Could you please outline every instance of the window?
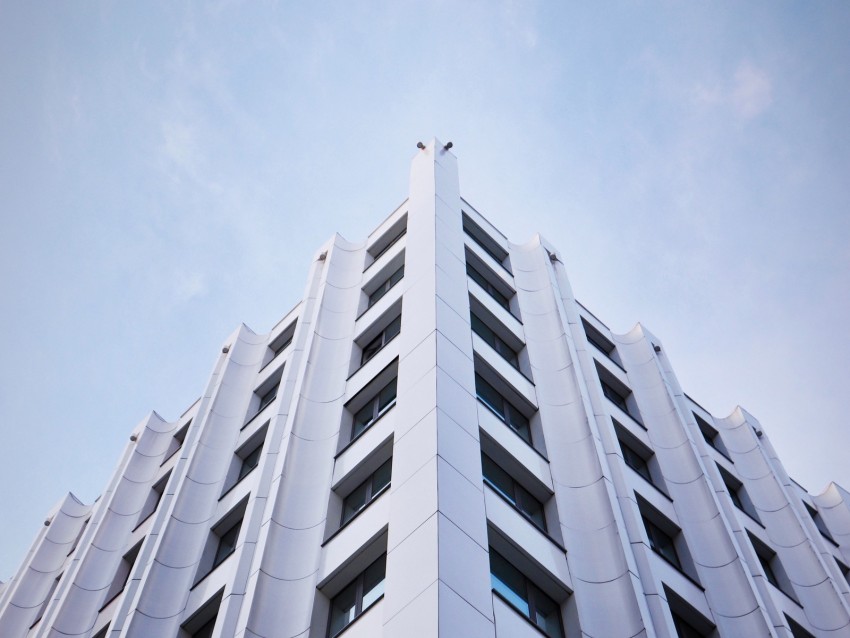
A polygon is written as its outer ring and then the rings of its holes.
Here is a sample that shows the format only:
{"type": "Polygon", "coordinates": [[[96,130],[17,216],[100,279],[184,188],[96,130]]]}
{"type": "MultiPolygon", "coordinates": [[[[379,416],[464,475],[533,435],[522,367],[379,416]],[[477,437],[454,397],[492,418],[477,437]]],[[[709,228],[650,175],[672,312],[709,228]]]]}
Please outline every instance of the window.
{"type": "Polygon", "coordinates": [[[719,465],[718,470],[733,503],[737,508],[758,522],[760,522],[757,512],[748,495],[741,481],[734,477],[729,472],[719,465]]]}
{"type": "Polygon", "coordinates": [[[291,344],[293,340],[296,324],[296,322],[293,322],[283,330],[268,346],[272,356],[268,359],[270,360],[277,356],[291,344]]]}
{"type": "Polygon", "coordinates": [[[218,613],[223,595],[223,590],[220,590],[184,623],[181,627],[177,638],[211,638],[216,622],[218,613]]]}
{"type": "Polygon", "coordinates": [[[716,629],[713,624],[692,607],[680,596],[664,584],[663,590],[666,596],[674,625],[678,638],[705,638],[716,635],[716,629]]]}
{"type": "Polygon", "coordinates": [[[343,501],[341,525],[342,527],[382,493],[389,486],[391,478],[391,459],[385,462],[367,479],[352,491],[343,501]]]}
{"type": "Polygon", "coordinates": [[[276,397],[279,386],[279,383],[277,383],[268,390],[260,397],[260,401],[258,409],[258,412],[260,412],[273,402],[276,397]]]}
{"type": "Polygon", "coordinates": [[[463,229],[466,234],[492,258],[510,272],[509,268],[505,263],[508,257],[508,252],[474,221],[465,213],[463,213],[463,229]]]}
{"type": "Polygon", "coordinates": [[[495,286],[477,269],[467,261],[467,273],[470,278],[487,292],[487,294],[506,310],[510,311],[510,305],[508,297],[504,294],[495,286]]]}
{"type": "Polygon", "coordinates": [[[804,501],[805,507],[820,533],[823,536],[832,543],[837,545],[819,512],[813,507],[804,501]]]}
{"type": "Polygon", "coordinates": [[[210,530],[210,534],[199,564],[198,575],[196,579],[196,584],[204,578],[228,558],[236,549],[240,531],[248,500],[247,496],[210,530]]]}
{"type": "Polygon", "coordinates": [[[621,439],[619,441],[625,463],[647,481],[653,484],[653,480],[647,460],[639,453],[621,439]]]}
{"type": "Polygon", "coordinates": [[[605,397],[624,412],[628,413],[628,407],[625,396],[624,396],[610,385],[604,381],[601,381],[602,390],[605,397]]]}
{"type": "Polygon", "coordinates": [[[155,483],[149,492],[145,503],[140,513],[137,527],[155,512],[158,507],[165,490],[168,481],[171,473],[170,471],[155,483]]]}
{"type": "Polygon", "coordinates": [[[401,320],[401,316],[398,316],[377,336],[362,348],[361,363],[361,367],[373,357],[396,336],[400,333],[401,320]]]}
{"type": "Polygon", "coordinates": [[[718,431],[710,425],[703,419],[694,412],[693,415],[699,428],[703,438],[712,448],[719,452],[728,459],[729,455],[727,450],[721,439],[718,431]]]}
{"type": "Polygon", "coordinates": [[[378,301],[393,287],[404,277],[404,264],[394,272],[373,292],[369,296],[367,307],[371,307],[378,301]]]}
{"type": "Polygon", "coordinates": [[[258,466],[261,456],[268,425],[267,421],[262,427],[257,430],[234,454],[225,479],[222,494],[223,496],[239,483],[252,471],[258,466]]]}
{"type": "Polygon", "coordinates": [[[531,432],[528,419],[513,405],[506,399],[489,383],[477,373],[475,377],[477,395],[480,400],[527,443],[532,444],[531,432]]]}
{"type": "Polygon", "coordinates": [[[92,636],[92,638],[106,638],[107,635],[109,630],[110,625],[108,622],[102,629],[92,636]]]}
{"type": "Polygon", "coordinates": [[[748,532],[751,543],[764,573],[766,579],[775,587],[781,591],[787,596],[796,602],[797,600],[791,583],[775,551],[755,536],[748,532]]]}
{"type": "Polygon", "coordinates": [[[582,325],[588,342],[614,362],[621,367],[621,362],[617,353],[615,345],[609,340],[597,329],[583,318],[581,318],[582,325]]]}
{"type": "Polygon", "coordinates": [[[482,452],[482,465],[484,481],[513,505],[543,532],[547,532],[546,523],[543,504],[517,482],[488,456],[482,452]]]}
{"type": "Polygon", "coordinates": [[[369,249],[369,253],[373,255],[373,263],[379,259],[383,255],[393,246],[406,234],[407,231],[406,226],[381,247],[382,241],[377,242],[369,249]],[[377,252],[372,252],[377,248],[377,252]]]}
{"type": "Polygon", "coordinates": [[[493,591],[525,617],[550,638],[560,638],[564,636],[559,605],[535,585],[524,575],[491,547],[489,552],[490,562],[491,584],[493,591]]]}
{"type": "Polygon", "coordinates": [[[107,605],[124,590],[130,574],[138,556],[143,541],[140,541],[123,556],[115,575],[106,595],[103,607],[107,605]]]}
{"type": "Polygon", "coordinates": [[[391,407],[395,404],[397,389],[397,379],[395,377],[359,410],[354,415],[352,434],[351,438],[352,440],[357,437],[369,427],[391,407]]]}
{"type": "Polygon", "coordinates": [[[518,355],[511,347],[492,330],[475,314],[470,314],[472,331],[476,334],[489,345],[509,363],[515,368],[519,369],[518,355]]]}
{"type": "Polygon", "coordinates": [[[679,559],[675,546],[673,538],[652,521],[643,516],[643,520],[651,549],[681,571],[682,565],[679,559]]]}
{"type": "Polygon", "coordinates": [[[814,638],[813,634],[812,634],[806,630],[798,623],[786,614],[785,613],[785,618],[787,622],[791,632],[793,638],[814,638]]]}
{"type": "Polygon", "coordinates": [[[178,429],[170,441],[163,463],[176,453],[181,448],[183,444],[191,422],[190,419],[185,425],[178,429]]]}
{"type": "Polygon", "coordinates": [[[369,566],[338,594],[332,599],[331,604],[329,627],[329,637],[335,636],[379,600],[384,595],[384,584],[386,568],[386,553],[369,566]]]}

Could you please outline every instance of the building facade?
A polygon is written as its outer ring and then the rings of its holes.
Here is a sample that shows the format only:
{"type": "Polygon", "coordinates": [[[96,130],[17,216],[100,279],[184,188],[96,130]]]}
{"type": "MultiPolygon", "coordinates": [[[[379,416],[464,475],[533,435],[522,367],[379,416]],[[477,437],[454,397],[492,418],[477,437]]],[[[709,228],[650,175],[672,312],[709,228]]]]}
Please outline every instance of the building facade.
{"type": "Polygon", "coordinates": [[[742,409],[716,419],[681,390],[661,341],[641,326],[618,336],[574,299],[559,252],[539,236],[522,245],[510,243],[461,197],[455,156],[436,139],[419,151],[412,162],[409,198],[362,243],[334,237],[315,254],[303,298],[268,335],[241,326],[224,342],[203,395],[174,423],[152,414],[134,430],[114,475],[97,503],[85,506],[69,494],[49,515],[15,577],[0,588],[0,636],[336,638],[468,638],[850,636],[850,496],[837,484],[815,497],[789,479],[758,421],[742,409]]]}

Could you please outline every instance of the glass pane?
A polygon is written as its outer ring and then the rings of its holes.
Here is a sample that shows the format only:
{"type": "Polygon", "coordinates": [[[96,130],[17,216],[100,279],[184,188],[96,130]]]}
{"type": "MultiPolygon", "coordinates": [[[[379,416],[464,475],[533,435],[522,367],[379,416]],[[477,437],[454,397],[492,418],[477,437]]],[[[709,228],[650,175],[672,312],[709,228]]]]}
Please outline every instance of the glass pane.
{"type": "Polygon", "coordinates": [[[621,446],[625,462],[645,479],[650,482],[652,482],[651,477],[647,463],[639,454],[623,443],[621,446]]]}
{"type": "Polygon", "coordinates": [[[392,462],[391,459],[380,466],[373,475],[372,480],[372,498],[385,487],[390,483],[391,475],[392,462]]]}
{"type": "Polygon", "coordinates": [[[517,485],[515,489],[517,493],[518,504],[521,510],[541,529],[546,531],[546,527],[543,504],[539,501],[521,486],[517,485]]]}
{"type": "Polygon", "coordinates": [[[529,618],[529,607],[527,598],[525,577],[502,557],[491,549],[490,553],[491,581],[492,588],[501,595],[524,615],[529,618]]]}
{"type": "Polygon", "coordinates": [[[241,520],[221,535],[219,541],[216,553],[213,562],[213,569],[217,566],[234,551],[238,537],[241,525],[241,520]]]}
{"type": "Polygon", "coordinates": [[[467,273],[470,278],[480,286],[486,290],[488,285],[488,283],[484,277],[475,268],[468,264],[467,265],[467,273]]]}
{"type": "Polygon", "coordinates": [[[370,425],[374,419],[375,402],[374,399],[365,406],[354,415],[352,438],[356,437],[370,425]]]}
{"type": "Polygon", "coordinates": [[[346,523],[350,519],[366,505],[368,492],[368,480],[355,489],[344,501],[343,505],[342,524],[346,523]]]}
{"type": "Polygon", "coordinates": [[[384,343],[390,341],[394,336],[398,335],[400,331],[401,321],[401,317],[399,316],[388,325],[384,332],[384,343]]]}
{"type": "Polygon", "coordinates": [[[516,504],[514,492],[514,481],[507,473],[486,455],[482,455],[482,462],[483,476],[491,486],[499,492],[512,503],[516,504]]]}
{"type": "Polygon", "coordinates": [[[270,404],[275,399],[278,389],[277,383],[273,388],[268,391],[260,400],[260,405],[258,411],[262,410],[270,404]]]}
{"type": "Polygon", "coordinates": [[[475,315],[471,314],[471,326],[473,331],[487,343],[495,348],[496,335],[475,315]]]}
{"type": "Polygon", "coordinates": [[[534,586],[533,590],[534,602],[534,612],[535,618],[531,619],[551,638],[561,638],[563,635],[561,626],[560,609],[556,602],[534,586]]]}
{"type": "Polygon", "coordinates": [[[369,360],[383,347],[383,333],[370,342],[363,348],[361,361],[361,365],[365,364],[369,360]]]}
{"type": "Polygon", "coordinates": [[[479,375],[475,375],[477,396],[481,399],[499,415],[505,421],[504,408],[504,400],[498,392],[487,382],[479,375]]]}
{"type": "Polygon", "coordinates": [[[331,607],[331,614],[329,634],[333,636],[347,626],[356,616],[356,588],[357,582],[355,581],[341,592],[333,599],[331,607]]]}
{"type": "Polygon", "coordinates": [[[510,425],[526,442],[531,443],[531,437],[528,419],[512,406],[508,406],[510,415],[510,425]]]}
{"type": "Polygon", "coordinates": [[[488,284],[487,289],[488,293],[492,296],[494,300],[507,310],[509,310],[509,301],[507,297],[506,297],[493,286],[488,284]]]}
{"type": "Polygon", "coordinates": [[[374,292],[372,294],[369,299],[369,306],[373,305],[384,296],[389,289],[391,285],[389,281],[388,281],[381,284],[379,288],[374,292]]]}
{"type": "Polygon", "coordinates": [[[244,458],[241,465],[238,478],[240,480],[258,465],[263,446],[259,446],[245,457],[244,458]]]}
{"type": "Polygon", "coordinates": [[[656,525],[650,521],[644,518],[646,528],[651,548],[662,556],[679,569],[682,569],[675,548],[673,539],[656,525]]]}
{"type": "Polygon", "coordinates": [[[363,595],[362,610],[365,610],[373,604],[384,592],[384,586],[386,563],[386,556],[384,555],[374,563],[367,568],[363,575],[363,595]]]}
{"type": "Polygon", "coordinates": [[[379,398],[379,402],[378,409],[380,413],[382,411],[397,399],[396,398],[397,380],[393,379],[390,383],[381,390],[379,398]]]}
{"type": "Polygon", "coordinates": [[[389,280],[389,287],[392,287],[402,279],[404,275],[404,266],[402,265],[399,269],[392,274],[389,280]]]}

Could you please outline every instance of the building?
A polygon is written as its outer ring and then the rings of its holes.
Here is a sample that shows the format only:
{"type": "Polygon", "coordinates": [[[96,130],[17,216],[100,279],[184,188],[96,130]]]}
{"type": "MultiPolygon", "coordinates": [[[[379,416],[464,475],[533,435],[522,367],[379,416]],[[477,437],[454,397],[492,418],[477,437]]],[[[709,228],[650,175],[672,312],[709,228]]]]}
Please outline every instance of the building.
{"type": "Polygon", "coordinates": [[[661,341],[641,326],[618,336],[574,299],[558,250],[539,237],[523,245],[511,244],[460,196],[455,156],[437,140],[419,150],[412,163],[409,198],[362,243],[335,237],[315,254],[302,300],[265,336],[240,326],[224,343],[203,395],[174,423],[152,414],[135,429],[114,475],[97,503],[85,506],[69,494],[50,514],[16,576],[0,590],[0,636],[33,636],[345,638],[488,638],[681,636],[850,636],[850,497],[836,484],[814,497],[790,480],[758,421],[742,409],[715,419],[681,390],[661,341]]]}

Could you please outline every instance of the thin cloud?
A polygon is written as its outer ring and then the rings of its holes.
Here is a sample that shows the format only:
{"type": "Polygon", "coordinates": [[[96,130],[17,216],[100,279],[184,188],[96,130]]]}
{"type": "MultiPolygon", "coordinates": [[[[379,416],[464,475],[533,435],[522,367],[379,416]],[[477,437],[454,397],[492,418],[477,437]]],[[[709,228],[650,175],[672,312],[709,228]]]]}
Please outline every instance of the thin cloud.
{"type": "Polygon", "coordinates": [[[738,116],[744,119],[752,119],[760,115],[770,108],[773,103],[773,82],[766,71],[758,67],[748,60],[743,60],[738,66],[729,82],[714,85],[698,84],[692,92],[693,101],[700,105],[712,107],[725,107],[730,109],[738,116]]]}

